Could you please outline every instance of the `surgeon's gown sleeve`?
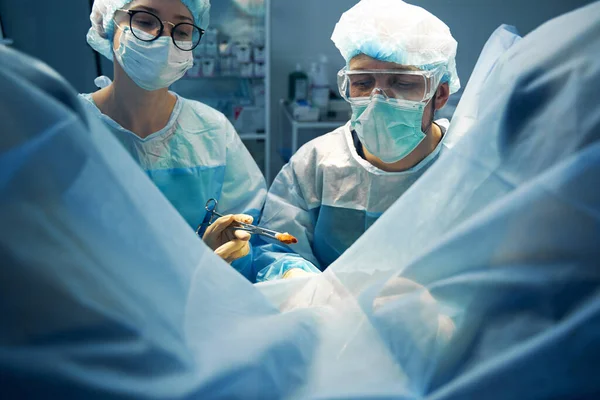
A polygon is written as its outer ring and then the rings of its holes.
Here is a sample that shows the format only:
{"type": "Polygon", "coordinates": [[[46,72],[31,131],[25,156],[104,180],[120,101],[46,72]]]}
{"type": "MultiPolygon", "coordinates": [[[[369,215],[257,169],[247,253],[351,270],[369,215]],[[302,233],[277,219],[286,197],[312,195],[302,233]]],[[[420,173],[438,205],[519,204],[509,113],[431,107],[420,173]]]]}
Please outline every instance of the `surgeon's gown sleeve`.
{"type": "MultiPolygon", "coordinates": [[[[257,282],[276,280],[288,271],[295,268],[314,273],[324,270],[343,253],[400,197],[428,170],[445,147],[447,134],[431,154],[411,169],[398,173],[388,173],[378,169],[359,156],[355,148],[350,128],[348,124],[308,143],[299,150],[277,176],[268,194],[260,225],[280,232],[287,232],[298,238],[298,244],[287,246],[272,242],[264,243],[255,249],[254,275],[257,282]]],[[[448,121],[439,120],[435,122],[446,131],[448,121]]]]}
{"type": "Polygon", "coordinates": [[[65,110],[67,102],[45,96],[39,86],[24,83],[12,73],[5,76],[6,62],[0,45],[0,221],[0,291],[0,391],[4,398],[105,398],[142,399],[171,398],[496,400],[517,399],[597,399],[600,392],[598,373],[600,318],[600,194],[597,183],[600,172],[600,116],[597,111],[600,41],[600,1],[543,25],[501,56],[491,74],[474,94],[481,95],[482,105],[469,131],[360,240],[316,278],[252,286],[203,244],[105,129],[83,115],[65,110]],[[280,286],[287,294],[278,312],[258,290],[280,286]]]}
{"type": "Polygon", "coordinates": [[[267,220],[261,221],[261,225],[265,225],[270,229],[290,233],[298,239],[298,244],[288,246],[278,243],[274,240],[261,238],[255,241],[256,246],[253,248],[254,260],[252,276],[259,282],[280,278],[288,271],[295,268],[301,269],[307,272],[319,273],[319,263],[313,252],[311,245],[314,239],[314,225],[315,217],[309,208],[296,174],[296,170],[298,161],[314,155],[304,146],[280,172],[277,176],[268,192],[263,215],[267,215],[267,220]]]}
{"type": "Polygon", "coordinates": [[[73,89],[47,66],[0,45],[0,227],[0,390],[0,398],[125,399],[287,398],[297,386],[300,377],[304,377],[316,338],[306,315],[279,318],[280,314],[258,293],[252,285],[206,247],[100,121],[86,112],[73,89]],[[264,336],[264,326],[278,333],[264,336]],[[284,365],[293,366],[288,373],[281,370],[284,365]],[[273,358],[264,357],[273,350],[273,358]]]}
{"type": "MultiPolygon", "coordinates": [[[[288,247],[271,241],[255,247],[255,261],[253,272],[257,282],[276,280],[292,268],[317,273],[324,270],[343,253],[399,198],[426,172],[446,146],[449,135],[445,135],[434,151],[417,165],[409,170],[397,173],[390,173],[380,170],[366,161],[357,153],[349,123],[302,146],[278,175],[269,191],[260,225],[281,232],[287,232],[297,237],[298,243],[288,247]]],[[[445,132],[448,124],[447,120],[435,121],[445,132]]]]}

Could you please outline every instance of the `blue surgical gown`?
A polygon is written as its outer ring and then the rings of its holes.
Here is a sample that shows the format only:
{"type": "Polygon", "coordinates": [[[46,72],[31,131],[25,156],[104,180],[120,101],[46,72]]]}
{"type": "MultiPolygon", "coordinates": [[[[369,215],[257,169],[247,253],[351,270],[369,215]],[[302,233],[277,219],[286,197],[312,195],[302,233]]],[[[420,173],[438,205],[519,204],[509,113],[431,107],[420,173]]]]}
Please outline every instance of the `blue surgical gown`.
{"type": "MultiPolygon", "coordinates": [[[[280,278],[288,269],[299,268],[311,272],[324,270],[358,239],[397,199],[416,182],[435,161],[443,150],[446,134],[432,153],[411,169],[401,172],[385,172],[372,165],[358,154],[349,123],[304,145],[277,176],[268,193],[261,225],[272,230],[290,233],[298,239],[298,245],[285,246],[272,242],[255,247],[254,271],[257,281],[266,281],[280,278]]],[[[435,121],[445,134],[449,124],[448,120],[435,121]]]]}
{"type": "Polygon", "coordinates": [[[466,131],[455,131],[461,138],[324,273],[311,278],[273,281],[252,285],[211,252],[196,236],[105,128],[76,108],[70,94],[48,95],[48,68],[37,69],[47,80],[33,82],[21,76],[36,63],[30,60],[7,72],[7,58],[0,47],[0,235],[0,392],[6,398],[109,398],[404,399],[446,400],[463,399],[595,399],[600,392],[598,373],[600,321],[600,190],[600,116],[597,111],[600,41],[599,2],[545,24],[521,40],[491,53],[487,51],[506,30],[494,33],[483,54],[494,59],[491,67],[462,98],[477,108],[457,107],[471,120],[466,131]]]}
{"type": "Polygon", "coordinates": [[[307,367],[307,356],[316,343],[310,315],[283,316],[243,277],[212,252],[193,231],[98,118],[81,104],[74,89],[46,64],[0,46],[0,227],[0,399],[139,399],[278,398],[292,393],[307,367]],[[269,376],[286,363],[294,367],[270,380],[269,376]],[[265,326],[284,334],[264,335],[265,326]]]}
{"type": "MultiPolygon", "coordinates": [[[[266,194],[266,183],[260,170],[233,127],[223,114],[204,104],[183,98],[173,93],[178,98],[169,121],[165,127],[143,139],[100,112],[89,94],[81,95],[86,108],[94,115],[101,119],[193,229],[197,228],[204,220],[206,213],[205,206],[208,200],[215,198],[218,202],[218,211],[222,214],[237,214],[242,213],[250,215],[258,222],[266,194]]],[[[252,254],[234,262],[233,266],[246,276],[251,272],[252,254]]]]}
{"type": "Polygon", "coordinates": [[[311,278],[258,283],[260,290],[287,313],[305,309],[329,312],[323,323],[322,353],[315,360],[314,370],[323,375],[335,363],[337,370],[321,380],[314,378],[304,393],[305,397],[388,398],[442,400],[477,399],[600,399],[600,341],[600,120],[598,86],[600,79],[600,1],[546,23],[521,40],[507,27],[500,27],[489,40],[457,109],[460,124],[451,123],[449,135],[461,138],[399,200],[324,273],[311,278]],[[383,385],[358,388],[373,369],[388,375],[396,366],[400,374],[383,385]],[[372,362],[381,343],[395,361],[391,367],[382,360],[372,362]]]}

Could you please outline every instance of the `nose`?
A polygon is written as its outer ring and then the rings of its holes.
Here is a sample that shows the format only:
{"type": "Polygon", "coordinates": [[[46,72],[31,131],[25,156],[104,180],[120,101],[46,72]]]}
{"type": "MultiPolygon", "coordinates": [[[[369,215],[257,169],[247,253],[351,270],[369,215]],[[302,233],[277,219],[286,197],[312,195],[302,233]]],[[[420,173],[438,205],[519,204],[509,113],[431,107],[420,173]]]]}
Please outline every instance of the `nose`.
{"type": "Polygon", "coordinates": [[[374,96],[378,95],[383,97],[387,99],[391,97],[388,88],[388,92],[387,92],[379,86],[376,86],[371,93],[371,97],[374,96]]]}

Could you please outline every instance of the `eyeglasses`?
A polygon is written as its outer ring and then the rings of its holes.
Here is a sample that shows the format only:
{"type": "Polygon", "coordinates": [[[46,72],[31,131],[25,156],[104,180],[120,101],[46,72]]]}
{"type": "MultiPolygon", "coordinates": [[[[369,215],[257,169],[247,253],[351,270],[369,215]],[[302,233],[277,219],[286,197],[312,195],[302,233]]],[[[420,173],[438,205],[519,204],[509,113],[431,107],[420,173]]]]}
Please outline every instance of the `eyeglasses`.
{"type": "Polygon", "coordinates": [[[149,42],[153,41],[159,38],[164,32],[165,24],[171,25],[171,35],[174,45],[178,48],[184,51],[191,51],[198,46],[205,31],[196,25],[189,23],[180,23],[176,24],[166,21],[161,21],[159,17],[149,12],[140,10],[130,10],[120,9],[116,11],[128,14],[130,18],[129,25],[131,31],[136,38],[142,41],[149,42]]]}
{"type": "Polygon", "coordinates": [[[338,87],[341,95],[348,102],[356,104],[369,101],[372,95],[379,94],[392,99],[405,100],[419,102],[426,102],[433,96],[440,82],[442,75],[442,68],[436,68],[430,71],[394,70],[348,70],[345,68],[338,72],[338,87]]]}

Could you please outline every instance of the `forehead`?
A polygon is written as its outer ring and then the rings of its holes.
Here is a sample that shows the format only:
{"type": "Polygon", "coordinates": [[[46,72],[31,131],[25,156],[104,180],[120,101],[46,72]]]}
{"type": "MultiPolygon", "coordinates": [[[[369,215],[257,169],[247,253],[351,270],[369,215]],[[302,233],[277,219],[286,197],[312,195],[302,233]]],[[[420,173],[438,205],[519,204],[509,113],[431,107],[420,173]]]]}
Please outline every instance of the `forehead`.
{"type": "Polygon", "coordinates": [[[360,54],[350,60],[349,65],[349,70],[382,70],[417,71],[420,69],[414,66],[398,64],[396,63],[383,61],[375,59],[363,54],[360,54]]]}
{"type": "Polygon", "coordinates": [[[162,20],[175,21],[184,20],[188,21],[193,21],[193,17],[189,9],[179,0],[135,0],[130,3],[125,8],[132,10],[137,10],[148,11],[159,16],[162,20]]]}

